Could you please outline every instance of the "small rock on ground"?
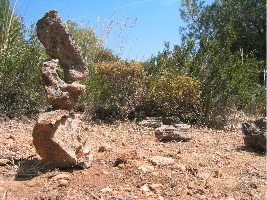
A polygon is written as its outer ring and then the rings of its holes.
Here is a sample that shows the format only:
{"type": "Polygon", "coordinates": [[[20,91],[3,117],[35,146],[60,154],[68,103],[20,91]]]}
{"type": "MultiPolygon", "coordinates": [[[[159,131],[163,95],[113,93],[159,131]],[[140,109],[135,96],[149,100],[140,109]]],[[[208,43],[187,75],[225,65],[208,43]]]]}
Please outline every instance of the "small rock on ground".
{"type": "Polygon", "coordinates": [[[150,160],[152,164],[160,167],[171,165],[174,163],[174,159],[166,157],[158,156],[152,156],[150,160]]]}

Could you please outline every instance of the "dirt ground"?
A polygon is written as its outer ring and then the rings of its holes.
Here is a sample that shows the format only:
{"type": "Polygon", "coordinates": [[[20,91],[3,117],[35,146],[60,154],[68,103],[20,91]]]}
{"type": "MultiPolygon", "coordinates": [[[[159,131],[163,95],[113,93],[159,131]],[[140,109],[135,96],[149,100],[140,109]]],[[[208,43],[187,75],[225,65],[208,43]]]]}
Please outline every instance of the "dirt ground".
{"type": "Polygon", "coordinates": [[[36,153],[32,141],[32,133],[34,122],[26,122],[11,120],[7,121],[1,120],[0,125],[0,199],[4,200],[23,199],[49,200],[64,199],[115,199],[119,200],[130,199],[158,200],[169,199],[225,199],[229,200],[240,199],[246,199],[261,200],[266,199],[266,154],[253,151],[244,147],[241,130],[227,131],[220,131],[196,128],[192,128],[193,139],[187,142],[160,142],[155,138],[153,129],[141,126],[128,122],[118,122],[111,124],[99,124],[91,122],[85,122],[83,129],[84,134],[90,139],[91,153],[94,159],[91,167],[85,170],[76,168],[70,169],[47,169],[36,153]],[[174,163],[166,166],[153,165],[149,159],[153,156],[161,156],[174,159],[174,163]]]}

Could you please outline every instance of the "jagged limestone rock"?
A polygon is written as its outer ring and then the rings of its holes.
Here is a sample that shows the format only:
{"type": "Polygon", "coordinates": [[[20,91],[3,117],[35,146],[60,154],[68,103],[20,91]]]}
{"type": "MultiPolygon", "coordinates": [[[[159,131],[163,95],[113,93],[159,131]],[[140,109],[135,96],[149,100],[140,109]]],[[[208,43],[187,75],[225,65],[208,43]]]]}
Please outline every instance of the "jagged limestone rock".
{"type": "Polygon", "coordinates": [[[155,137],[160,140],[165,141],[175,140],[178,141],[187,141],[191,140],[193,136],[192,137],[191,129],[190,125],[184,124],[175,124],[174,126],[172,125],[163,125],[159,127],[154,130],[155,133],[155,137]]]}
{"type": "Polygon", "coordinates": [[[82,56],[81,51],[78,45],[77,46],[73,37],[70,32],[62,21],[59,14],[56,10],[49,10],[37,23],[37,36],[46,49],[46,53],[52,58],[58,59],[60,65],[64,71],[65,82],[70,82],[84,79],[88,74],[88,70],[85,62],[82,56]]]}
{"type": "Polygon", "coordinates": [[[42,114],[40,116],[33,130],[33,144],[35,147],[37,152],[41,157],[44,162],[56,167],[66,167],[79,166],[85,168],[87,168],[91,166],[93,158],[88,147],[82,141],[81,129],[82,123],[76,115],[70,113],[77,102],[79,95],[85,94],[86,86],[80,84],[75,81],[83,79],[87,76],[88,72],[87,67],[83,59],[79,48],[75,43],[73,38],[61,20],[59,14],[54,9],[45,14],[45,16],[37,22],[37,35],[39,39],[45,46],[47,54],[51,56],[51,58],[42,62],[41,75],[44,82],[48,103],[52,105],[53,109],[42,114]],[[64,71],[64,80],[61,79],[57,72],[58,62],[64,71]]]}
{"type": "Polygon", "coordinates": [[[243,122],[242,125],[242,129],[244,136],[244,144],[249,147],[257,150],[261,150],[266,151],[266,122],[267,120],[263,118],[262,118],[255,121],[251,121],[243,122]]]}
{"type": "Polygon", "coordinates": [[[41,75],[44,82],[48,103],[52,105],[54,109],[72,110],[78,100],[78,97],[86,92],[86,86],[75,82],[68,84],[59,78],[57,71],[58,60],[56,59],[50,59],[42,62],[44,63],[42,63],[41,75]]]}
{"type": "Polygon", "coordinates": [[[37,152],[42,158],[44,162],[49,163],[58,167],[70,167],[76,165],[76,156],[82,148],[82,145],[78,139],[79,128],[79,123],[75,117],[76,116],[70,116],[68,111],[62,110],[56,110],[54,111],[46,112],[41,115],[38,120],[33,130],[33,143],[35,147],[37,152]]]}

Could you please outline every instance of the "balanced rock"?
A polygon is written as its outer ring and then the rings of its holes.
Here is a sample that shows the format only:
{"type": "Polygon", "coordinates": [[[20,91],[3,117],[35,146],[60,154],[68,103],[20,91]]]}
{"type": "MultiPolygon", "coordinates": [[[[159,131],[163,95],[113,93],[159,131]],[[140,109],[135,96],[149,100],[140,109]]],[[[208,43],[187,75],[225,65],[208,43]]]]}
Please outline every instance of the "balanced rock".
{"type": "Polygon", "coordinates": [[[44,16],[44,17],[37,22],[37,36],[46,49],[46,53],[52,58],[57,58],[61,67],[64,71],[64,77],[66,82],[70,82],[83,79],[88,75],[88,70],[83,58],[81,52],[80,48],[76,44],[73,37],[65,25],[62,21],[57,11],[55,10],[49,10],[44,16]]]}
{"type": "Polygon", "coordinates": [[[57,71],[58,63],[58,59],[48,59],[50,60],[43,61],[42,64],[41,75],[44,82],[48,103],[52,105],[54,109],[59,109],[70,110],[74,107],[77,102],[79,96],[85,93],[87,87],[76,82],[75,82],[68,84],[59,78],[57,71]]]}
{"type": "Polygon", "coordinates": [[[48,103],[52,105],[53,109],[52,111],[48,111],[39,116],[39,118],[33,130],[33,144],[35,147],[37,152],[41,157],[44,162],[56,167],[65,167],[80,166],[84,168],[90,167],[93,159],[87,146],[83,145],[81,131],[82,123],[76,115],[70,113],[77,101],[79,96],[85,93],[86,87],[75,81],[85,78],[89,72],[83,59],[79,48],[75,43],[73,38],[61,20],[56,10],[52,10],[45,14],[43,18],[38,21],[37,26],[37,35],[40,41],[42,42],[46,49],[47,54],[51,56],[51,58],[42,62],[42,67],[41,74],[44,84],[48,103]],[[58,63],[64,71],[64,81],[60,78],[57,72],[58,63]]]}
{"type": "Polygon", "coordinates": [[[261,150],[266,151],[266,124],[267,120],[263,118],[262,118],[255,121],[249,121],[242,123],[242,129],[244,136],[244,144],[247,146],[257,150],[261,150]]]}
{"type": "MultiPolygon", "coordinates": [[[[69,114],[69,112],[65,110],[53,110],[55,111],[46,112],[41,115],[38,120],[33,130],[33,144],[35,147],[37,152],[42,158],[44,163],[48,163],[56,167],[70,167],[74,166],[79,165],[79,161],[77,155],[81,152],[83,148],[81,138],[83,137],[80,135],[81,129],[81,121],[77,116],[69,114]]],[[[84,163],[84,160],[81,161],[84,163]]]]}
{"type": "Polygon", "coordinates": [[[157,128],[154,130],[156,138],[163,141],[173,140],[182,141],[188,141],[192,139],[192,136],[191,129],[190,125],[184,124],[175,124],[174,126],[172,125],[162,125],[162,126],[157,128]]]}

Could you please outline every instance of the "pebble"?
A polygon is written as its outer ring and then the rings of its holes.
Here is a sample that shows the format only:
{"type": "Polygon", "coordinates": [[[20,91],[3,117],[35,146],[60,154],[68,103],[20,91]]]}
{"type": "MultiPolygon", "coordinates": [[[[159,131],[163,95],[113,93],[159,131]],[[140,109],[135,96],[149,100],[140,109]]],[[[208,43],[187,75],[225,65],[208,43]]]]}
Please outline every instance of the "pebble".
{"type": "Polygon", "coordinates": [[[105,146],[101,146],[98,148],[98,152],[105,152],[107,150],[105,146]]]}
{"type": "Polygon", "coordinates": [[[112,189],[108,187],[104,188],[100,190],[102,193],[112,192],[112,189]]]}
{"type": "Polygon", "coordinates": [[[201,179],[206,180],[210,177],[210,173],[202,172],[204,173],[198,173],[198,175],[201,179]]]}
{"type": "Polygon", "coordinates": [[[28,187],[32,187],[36,186],[36,182],[33,180],[29,180],[31,181],[28,181],[25,183],[28,187]]]}
{"type": "Polygon", "coordinates": [[[144,184],[141,188],[141,191],[145,192],[149,192],[150,190],[148,186],[147,185],[146,183],[145,186],[144,184]]]}
{"type": "Polygon", "coordinates": [[[156,189],[160,188],[164,186],[162,184],[158,184],[152,183],[154,184],[149,185],[150,189],[154,190],[158,190],[156,189]]]}
{"type": "Polygon", "coordinates": [[[152,156],[150,160],[153,165],[156,165],[160,167],[166,166],[170,165],[174,163],[174,159],[160,156],[152,156]]]}
{"type": "Polygon", "coordinates": [[[215,178],[219,178],[223,176],[223,173],[221,169],[217,169],[219,170],[215,171],[215,177],[214,175],[215,178]]]}
{"type": "Polygon", "coordinates": [[[69,181],[69,180],[64,179],[60,179],[59,181],[58,179],[59,187],[66,187],[68,185],[69,181]]]}
{"type": "Polygon", "coordinates": [[[149,165],[145,165],[147,166],[141,166],[138,168],[144,172],[144,173],[149,172],[150,172],[154,171],[154,167],[149,165]]]}

